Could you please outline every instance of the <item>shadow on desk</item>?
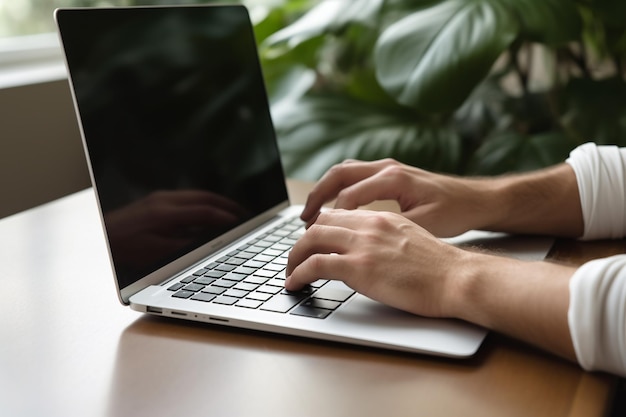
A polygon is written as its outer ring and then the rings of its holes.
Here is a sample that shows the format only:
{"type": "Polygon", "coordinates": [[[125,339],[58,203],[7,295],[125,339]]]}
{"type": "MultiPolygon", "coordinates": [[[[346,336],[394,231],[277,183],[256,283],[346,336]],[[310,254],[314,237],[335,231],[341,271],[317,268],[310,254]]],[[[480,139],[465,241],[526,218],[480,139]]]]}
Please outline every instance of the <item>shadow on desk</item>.
{"type": "Polygon", "coordinates": [[[519,367],[529,355],[528,347],[498,335],[490,335],[477,355],[472,359],[457,360],[389,351],[252,331],[219,327],[207,324],[144,316],[125,329],[119,341],[111,386],[108,416],[144,415],[157,416],[265,416],[382,416],[394,410],[403,415],[417,411],[425,415],[565,415],[549,403],[537,402],[537,395],[556,394],[577,389],[549,375],[570,376],[562,380],[575,381],[579,369],[574,365],[538,351],[532,353],[535,364],[529,367],[519,367]],[[525,385],[521,391],[510,388],[521,381],[525,385]],[[499,348],[492,348],[495,337],[499,348]]]}

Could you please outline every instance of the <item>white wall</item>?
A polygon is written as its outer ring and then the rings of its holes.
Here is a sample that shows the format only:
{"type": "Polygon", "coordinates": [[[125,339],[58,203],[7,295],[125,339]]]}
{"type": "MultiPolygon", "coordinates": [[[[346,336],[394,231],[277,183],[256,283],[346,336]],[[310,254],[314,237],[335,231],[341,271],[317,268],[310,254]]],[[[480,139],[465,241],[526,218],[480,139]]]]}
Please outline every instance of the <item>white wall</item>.
{"type": "Polygon", "coordinates": [[[90,186],[86,164],[67,80],[58,80],[0,89],[0,218],[46,202],[90,186]]]}

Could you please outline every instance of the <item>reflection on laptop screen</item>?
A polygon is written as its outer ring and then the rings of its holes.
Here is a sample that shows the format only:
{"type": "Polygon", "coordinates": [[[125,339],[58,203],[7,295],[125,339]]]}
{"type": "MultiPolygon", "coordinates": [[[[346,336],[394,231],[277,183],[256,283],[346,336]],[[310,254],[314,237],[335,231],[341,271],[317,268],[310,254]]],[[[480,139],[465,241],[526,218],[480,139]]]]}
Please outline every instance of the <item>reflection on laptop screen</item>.
{"type": "Polygon", "coordinates": [[[111,9],[91,14],[79,9],[69,11],[84,15],[64,22],[63,38],[86,143],[100,200],[120,289],[254,216],[288,200],[252,32],[246,10],[241,7],[190,7],[178,8],[143,8],[139,11],[111,9]]]}

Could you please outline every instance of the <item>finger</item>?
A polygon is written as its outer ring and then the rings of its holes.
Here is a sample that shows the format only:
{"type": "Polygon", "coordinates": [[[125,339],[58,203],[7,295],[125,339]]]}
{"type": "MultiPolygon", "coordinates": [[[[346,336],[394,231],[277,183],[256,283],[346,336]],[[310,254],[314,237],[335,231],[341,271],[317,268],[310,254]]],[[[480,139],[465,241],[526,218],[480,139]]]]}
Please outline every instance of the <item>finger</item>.
{"type": "Polygon", "coordinates": [[[349,236],[349,230],[336,226],[330,226],[315,224],[306,231],[294,245],[290,251],[285,275],[289,275],[297,266],[316,253],[342,253],[350,240],[349,236]]]}
{"type": "MultiPolygon", "coordinates": [[[[336,227],[346,229],[346,234],[342,236],[346,244],[350,244],[356,238],[348,231],[357,231],[362,230],[364,226],[376,217],[381,218],[391,216],[398,216],[397,214],[388,212],[376,211],[360,209],[361,210],[332,209],[321,211],[314,225],[332,227],[336,227]]],[[[382,222],[378,222],[378,227],[382,226],[382,222]]]]}
{"type": "Polygon", "coordinates": [[[303,220],[308,221],[315,217],[323,205],[336,198],[339,192],[345,188],[373,175],[391,163],[391,160],[383,160],[371,162],[367,162],[348,160],[329,169],[314,187],[308,197],[303,211],[301,217],[303,220]]]}
{"type": "Polygon", "coordinates": [[[332,253],[328,254],[322,254],[318,253],[309,257],[296,267],[291,274],[288,275],[285,282],[285,288],[290,291],[297,291],[319,279],[336,280],[340,280],[347,275],[345,271],[346,266],[343,260],[344,255],[332,253]]]}
{"type": "Polygon", "coordinates": [[[401,193],[402,187],[398,180],[398,176],[390,170],[385,168],[375,174],[349,186],[339,192],[334,207],[337,208],[352,210],[376,201],[387,200],[393,200],[398,201],[401,197],[401,193]]]}

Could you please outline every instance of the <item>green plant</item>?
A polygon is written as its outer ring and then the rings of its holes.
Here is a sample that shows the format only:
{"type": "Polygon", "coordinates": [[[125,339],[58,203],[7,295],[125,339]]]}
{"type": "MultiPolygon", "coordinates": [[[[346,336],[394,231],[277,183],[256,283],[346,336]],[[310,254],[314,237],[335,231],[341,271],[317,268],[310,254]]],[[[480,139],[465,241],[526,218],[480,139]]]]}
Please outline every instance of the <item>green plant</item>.
{"type": "Polygon", "coordinates": [[[533,169],[562,161],[573,147],[584,142],[626,144],[626,89],[623,64],[626,53],[626,3],[622,0],[329,0],[324,2],[277,0],[255,26],[285,167],[289,176],[316,180],[328,167],[346,158],[373,159],[388,157],[428,169],[461,174],[492,174],[533,169]]]}

